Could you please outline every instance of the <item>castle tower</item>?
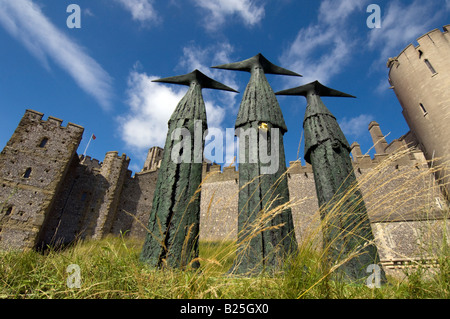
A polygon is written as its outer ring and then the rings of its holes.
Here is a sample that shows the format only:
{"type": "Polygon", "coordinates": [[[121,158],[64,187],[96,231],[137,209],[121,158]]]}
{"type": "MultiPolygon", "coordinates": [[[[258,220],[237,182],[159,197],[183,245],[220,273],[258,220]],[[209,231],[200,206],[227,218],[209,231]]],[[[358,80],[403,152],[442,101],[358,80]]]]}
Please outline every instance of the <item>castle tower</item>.
{"type": "Polygon", "coordinates": [[[403,109],[403,115],[412,132],[415,136],[428,161],[433,161],[433,166],[444,165],[438,177],[446,186],[447,193],[450,193],[449,179],[450,155],[450,72],[450,25],[443,26],[443,32],[437,29],[431,31],[417,39],[419,45],[415,47],[412,43],[404,49],[396,58],[390,58],[387,64],[389,70],[389,81],[403,109]]]}
{"type": "Polygon", "coordinates": [[[95,220],[92,220],[98,210],[100,199],[103,194],[99,186],[104,184],[104,179],[99,173],[101,169],[101,165],[97,159],[93,159],[89,156],[81,156],[80,158],[74,157],[60,190],[56,195],[55,202],[52,209],[49,214],[48,219],[42,232],[39,244],[40,247],[47,247],[47,245],[62,245],[69,244],[80,238],[85,238],[92,235],[92,231],[88,235],[87,230],[91,224],[95,224],[95,220]]]}
{"type": "Polygon", "coordinates": [[[143,167],[142,172],[150,170],[153,171],[159,168],[160,166],[163,155],[163,149],[159,147],[156,146],[149,149],[146,160],[143,167]]]}
{"type": "Polygon", "coordinates": [[[369,131],[372,138],[372,140],[374,144],[376,153],[378,154],[382,154],[386,153],[386,149],[388,145],[382,132],[381,131],[380,126],[377,122],[373,121],[369,124],[369,131]]]}
{"type": "Polygon", "coordinates": [[[46,121],[42,120],[43,114],[32,110],[27,110],[24,115],[14,133],[0,155],[0,249],[27,249],[34,248],[38,242],[53,205],[55,196],[59,191],[81,140],[84,129],[80,126],[70,123],[65,127],[61,126],[62,120],[49,116],[46,121]]]}
{"type": "Polygon", "coordinates": [[[125,154],[118,156],[118,151],[114,151],[106,153],[105,158],[100,170],[100,175],[102,175],[104,179],[102,183],[99,186],[104,193],[100,207],[98,207],[98,216],[96,220],[95,228],[93,231],[93,237],[99,239],[110,233],[113,223],[115,219],[120,198],[124,182],[127,176],[128,167],[130,160],[125,154]]]}

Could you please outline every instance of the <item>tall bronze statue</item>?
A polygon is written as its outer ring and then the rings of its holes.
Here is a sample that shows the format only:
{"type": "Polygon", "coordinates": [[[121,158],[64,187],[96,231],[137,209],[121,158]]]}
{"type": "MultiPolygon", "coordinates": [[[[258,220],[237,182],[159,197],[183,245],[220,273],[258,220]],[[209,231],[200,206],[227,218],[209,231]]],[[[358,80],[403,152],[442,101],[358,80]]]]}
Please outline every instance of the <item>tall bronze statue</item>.
{"type": "Polygon", "coordinates": [[[194,259],[198,256],[198,245],[200,202],[200,192],[199,188],[202,178],[202,167],[204,143],[203,133],[207,128],[207,122],[205,105],[202,94],[202,89],[206,88],[238,92],[208,77],[199,71],[196,70],[189,74],[156,80],[153,82],[162,82],[189,86],[189,90],[178,104],[168,123],[168,131],[154,195],[153,203],[148,225],[148,232],[141,254],[141,260],[154,267],[185,268],[190,265],[194,268],[199,267],[199,262],[194,259]]]}
{"type": "MultiPolygon", "coordinates": [[[[307,106],[303,124],[305,140],[305,160],[312,165],[316,189],[323,225],[323,243],[330,266],[343,263],[335,273],[341,275],[352,281],[357,281],[368,277],[367,266],[380,262],[365,204],[361,193],[358,188],[350,156],[350,147],[334,116],[327,108],[321,100],[321,96],[348,97],[354,98],[354,96],[331,89],[316,81],[305,85],[278,92],[277,95],[298,95],[307,97],[307,106]]],[[[385,278],[384,271],[380,275],[385,278]]]]}
{"type": "Polygon", "coordinates": [[[231,271],[238,274],[257,274],[264,270],[271,271],[282,267],[285,257],[297,248],[291,211],[288,207],[284,208],[289,201],[289,191],[287,182],[285,156],[283,142],[283,135],[287,130],[281,110],[275,95],[266,78],[265,73],[295,76],[301,75],[277,66],[268,61],[261,53],[251,58],[240,62],[215,66],[215,68],[250,72],[251,76],[243,97],[235,124],[236,134],[239,138],[239,185],[240,189],[238,203],[238,248],[236,260],[231,271]]]}

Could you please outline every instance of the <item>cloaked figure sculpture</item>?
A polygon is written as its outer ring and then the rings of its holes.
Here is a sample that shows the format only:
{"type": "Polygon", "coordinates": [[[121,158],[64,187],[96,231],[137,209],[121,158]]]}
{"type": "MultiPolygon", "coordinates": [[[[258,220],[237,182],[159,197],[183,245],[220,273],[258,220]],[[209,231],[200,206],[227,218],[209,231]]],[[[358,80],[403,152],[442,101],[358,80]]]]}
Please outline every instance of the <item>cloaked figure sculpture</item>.
{"type": "Polygon", "coordinates": [[[291,211],[288,205],[290,200],[286,174],[286,169],[283,136],[287,130],[281,110],[275,95],[266,78],[265,73],[295,76],[301,75],[277,66],[268,61],[263,55],[259,54],[251,58],[240,62],[216,66],[213,68],[251,72],[251,77],[243,96],[235,125],[235,133],[239,138],[239,176],[238,223],[237,255],[231,272],[237,274],[244,274],[248,275],[257,274],[264,270],[271,271],[279,269],[283,264],[285,257],[297,248],[291,211]]]}
{"type": "Polygon", "coordinates": [[[152,208],[149,219],[148,232],[141,254],[141,260],[154,267],[186,268],[188,266],[199,268],[198,255],[198,245],[200,202],[200,186],[202,178],[202,167],[204,143],[203,133],[207,128],[207,121],[205,105],[202,94],[202,89],[206,88],[237,92],[233,89],[218,82],[196,70],[191,73],[184,75],[155,80],[152,82],[162,82],[189,86],[189,90],[178,104],[168,123],[168,131],[154,195],[152,208]]]}
{"type": "MultiPolygon", "coordinates": [[[[312,165],[323,228],[323,244],[330,267],[342,264],[335,272],[338,276],[351,281],[360,281],[371,275],[367,272],[369,265],[376,265],[380,263],[378,252],[374,242],[374,238],[363,198],[358,188],[350,156],[350,146],[335,118],[321,100],[321,96],[348,97],[354,98],[354,96],[329,88],[316,81],[305,85],[279,92],[275,95],[298,95],[307,97],[307,106],[303,124],[305,140],[305,160],[312,165]]],[[[379,274],[380,281],[386,279],[383,270],[379,268],[379,274]]]]}

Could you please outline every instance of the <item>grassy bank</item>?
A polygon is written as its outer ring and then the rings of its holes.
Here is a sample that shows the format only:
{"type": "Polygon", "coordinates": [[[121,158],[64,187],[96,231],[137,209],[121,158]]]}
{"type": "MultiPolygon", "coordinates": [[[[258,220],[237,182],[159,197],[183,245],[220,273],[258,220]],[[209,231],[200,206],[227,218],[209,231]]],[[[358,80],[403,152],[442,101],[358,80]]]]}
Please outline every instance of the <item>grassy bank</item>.
{"type": "Polygon", "coordinates": [[[371,289],[363,285],[353,285],[329,280],[320,265],[320,254],[316,251],[303,246],[298,255],[291,259],[285,271],[273,276],[261,276],[250,278],[243,278],[226,275],[234,257],[235,245],[231,242],[201,242],[200,248],[201,268],[195,271],[161,270],[152,270],[138,260],[142,242],[131,239],[116,237],[110,237],[99,241],[83,241],[62,251],[52,251],[42,254],[33,251],[25,252],[1,252],[0,257],[0,298],[195,298],[366,298],[450,298],[449,256],[440,256],[441,270],[431,277],[424,277],[424,269],[418,268],[409,272],[405,280],[401,281],[390,278],[390,283],[379,288],[371,289]],[[67,267],[71,264],[79,264],[81,283],[79,288],[69,288],[66,281],[74,273],[67,273],[67,267]]]}

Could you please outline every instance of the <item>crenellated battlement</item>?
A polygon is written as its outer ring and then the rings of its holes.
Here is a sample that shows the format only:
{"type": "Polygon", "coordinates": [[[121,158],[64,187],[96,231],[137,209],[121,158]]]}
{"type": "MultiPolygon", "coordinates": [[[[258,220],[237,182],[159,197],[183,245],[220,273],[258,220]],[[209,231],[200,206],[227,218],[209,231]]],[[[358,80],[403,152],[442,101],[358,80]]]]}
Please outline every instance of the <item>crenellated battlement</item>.
{"type": "Polygon", "coordinates": [[[48,116],[47,120],[43,120],[44,113],[29,109],[27,109],[22,119],[21,124],[23,120],[24,121],[28,121],[39,122],[39,124],[44,125],[54,126],[57,127],[64,128],[71,131],[77,131],[82,133],[85,129],[81,126],[70,122],[68,122],[66,127],[62,127],[63,120],[52,116],[48,116]]]}
{"type": "Polygon", "coordinates": [[[399,65],[401,58],[412,59],[416,58],[418,60],[427,58],[428,50],[436,48],[440,48],[444,46],[444,45],[448,46],[448,42],[450,42],[450,25],[444,25],[442,30],[438,29],[434,29],[428,32],[416,39],[417,45],[412,43],[407,46],[394,58],[389,58],[387,62],[387,67],[391,69],[394,66],[399,65]]]}
{"type": "Polygon", "coordinates": [[[123,152],[121,156],[118,155],[118,151],[110,151],[106,153],[105,158],[114,159],[119,159],[124,160],[122,159],[129,160],[129,156],[128,158],[123,152]]]}
{"type": "MultiPolygon", "coordinates": [[[[239,170],[234,167],[223,167],[223,171],[221,165],[217,164],[212,165],[204,163],[203,166],[203,175],[204,183],[211,183],[235,180],[238,181],[239,177],[239,170]]],[[[391,154],[385,153],[387,154],[375,154],[373,158],[369,155],[363,155],[355,157],[352,161],[353,166],[355,170],[368,169],[376,168],[381,162],[389,158],[391,154]]],[[[394,160],[391,165],[397,168],[407,166],[421,166],[426,165],[426,161],[422,154],[420,157],[421,151],[416,151],[394,160]]],[[[288,179],[291,175],[302,174],[309,178],[309,174],[313,174],[312,166],[307,163],[304,165],[299,161],[290,161],[287,169],[288,179]]]]}
{"type": "Polygon", "coordinates": [[[3,219],[0,223],[0,247],[17,248],[34,248],[40,241],[44,233],[45,222],[49,220],[55,202],[59,194],[64,191],[64,187],[69,172],[79,164],[76,155],[76,150],[81,140],[84,128],[78,125],[69,123],[66,127],[62,127],[62,120],[51,116],[47,120],[43,120],[43,113],[32,110],[26,110],[17,128],[1,153],[0,164],[0,182],[18,185],[12,197],[10,189],[4,188],[0,192],[0,203],[8,202],[10,211],[16,213],[10,218],[3,219]]]}
{"type": "Polygon", "coordinates": [[[87,156],[81,155],[79,156],[80,162],[80,164],[83,165],[87,166],[90,169],[95,169],[100,170],[102,165],[102,163],[97,159],[89,157],[91,156],[85,155],[87,156]]]}
{"type": "MultiPolygon", "coordinates": [[[[128,165],[131,159],[125,154],[119,156],[117,151],[106,152],[105,158],[102,163],[98,159],[92,158],[88,155],[84,156],[85,155],[79,155],[80,163],[81,164],[92,170],[93,169],[100,171],[108,166],[108,167],[113,166],[115,162],[119,163],[119,167],[126,166],[128,169],[128,165]]],[[[127,174],[131,176],[131,172],[127,174]]]]}
{"type": "MultiPolygon", "coordinates": [[[[372,121],[367,128],[372,138],[376,154],[372,157],[366,154],[363,154],[359,143],[353,141],[351,148],[352,163],[355,170],[368,169],[372,169],[376,167],[382,162],[387,159],[394,153],[403,151],[405,154],[392,159],[392,167],[409,166],[426,166],[426,160],[421,150],[416,147],[418,143],[413,133],[409,132],[399,138],[394,140],[390,143],[387,143],[378,122],[372,121]]],[[[203,178],[205,183],[211,183],[234,180],[238,182],[239,176],[239,170],[234,166],[227,166],[222,168],[221,164],[203,162],[203,178]]],[[[312,167],[309,163],[304,164],[299,160],[295,161],[290,161],[287,170],[288,177],[297,174],[302,174],[308,179],[313,172],[312,167]]]]}
{"type": "Polygon", "coordinates": [[[233,180],[238,181],[239,175],[238,171],[237,171],[235,166],[231,166],[223,167],[219,164],[213,163],[208,163],[204,162],[203,164],[202,173],[204,182],[210,183],[217,182],[233,180]]]}

